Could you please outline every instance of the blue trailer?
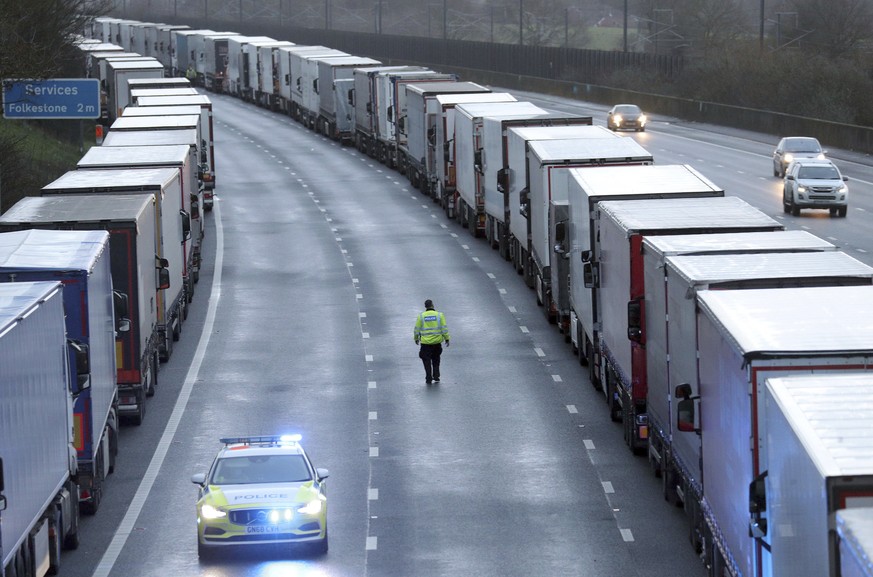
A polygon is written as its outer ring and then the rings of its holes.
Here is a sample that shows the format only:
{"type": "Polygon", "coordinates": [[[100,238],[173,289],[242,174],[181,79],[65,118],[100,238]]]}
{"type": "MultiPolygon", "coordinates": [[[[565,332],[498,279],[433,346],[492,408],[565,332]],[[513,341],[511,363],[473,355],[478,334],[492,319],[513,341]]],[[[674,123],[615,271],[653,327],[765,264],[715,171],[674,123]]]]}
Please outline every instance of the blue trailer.
{"type": "MultiPolygon", "coordinates": [[[[89,372],[86,379],[69,378],[69,389],[74,398],[73,422],[74,444],[77,454],[80,505],[86,513],[95,513],[102,497],[104,480],[112,470],[117,452],[118,398],[116,375],[116,330],[127,331],[130,322],[125,318],[127,296],[114,293],[110,268],[109,235],[106,231],[72,231],[26,230],[0,234],[0,282],[59,281],[63,284],[63,298],[66,320],[67,337],[87,347],[89,372]],[[116,318],[116,306],[120,312],[116,318]]],[[[78,371],[72,358],[69,375],[76,375],[78,371]]]]}

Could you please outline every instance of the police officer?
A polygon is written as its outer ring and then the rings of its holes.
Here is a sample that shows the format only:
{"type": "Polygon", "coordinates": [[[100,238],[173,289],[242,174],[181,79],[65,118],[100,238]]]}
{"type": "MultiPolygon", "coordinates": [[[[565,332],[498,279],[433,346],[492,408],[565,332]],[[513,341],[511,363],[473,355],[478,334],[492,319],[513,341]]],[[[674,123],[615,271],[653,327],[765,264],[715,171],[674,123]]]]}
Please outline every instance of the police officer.
{"type": "Polygon", "coordinates": [[[442,350],[441,342],[445,342],[446,346],[450,346],[450,338],[444,314],[435,310],[432,302],[429,298],[424,304],[426,310],[418,315],[414,329],[414,340],[417,346],[420,342],[420,349],[419,356],[423,362],[426,375],[426,384],[440,381],[440,358],[442,350]]]}

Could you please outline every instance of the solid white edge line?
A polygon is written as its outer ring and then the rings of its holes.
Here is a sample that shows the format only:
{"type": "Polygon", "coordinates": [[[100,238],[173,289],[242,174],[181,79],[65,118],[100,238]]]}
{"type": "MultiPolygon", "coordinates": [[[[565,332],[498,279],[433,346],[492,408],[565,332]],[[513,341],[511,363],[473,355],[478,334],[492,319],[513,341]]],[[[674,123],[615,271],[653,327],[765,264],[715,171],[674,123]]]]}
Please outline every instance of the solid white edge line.
{"type": "Polygon", "coordinates": [[[221,223],[220,203],[216,203],[213,210],[216,226],[216,252],[213,278],[206,317],[200,339],[184,382],[172,412],[151,461],[121,522],[103,556],[94,571],[93,577],[108,577],[112,570],[143,508],[162,466],[185,411],[213,331],[218,303],[221,291],[221,279],[223,260],[223,229],[221,223]]]}

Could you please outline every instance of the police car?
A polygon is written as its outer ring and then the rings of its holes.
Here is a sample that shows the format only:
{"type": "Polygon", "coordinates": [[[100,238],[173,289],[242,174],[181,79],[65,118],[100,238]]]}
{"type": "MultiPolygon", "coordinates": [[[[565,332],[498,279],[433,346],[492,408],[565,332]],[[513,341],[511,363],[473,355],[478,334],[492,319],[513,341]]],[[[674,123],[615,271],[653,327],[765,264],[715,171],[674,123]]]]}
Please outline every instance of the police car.
{"type": "Polygon", "coordinates": [[[317,553],[324,554],[328,549],[327,504],[325,479],[329,476],[326,469],[314,468],[301,445],[299,435],[221,438],[223,444],[208,473],[193,474],[191,481],[199,486],[199,498],[197,503],[198,553],[203,559],[220,547],[274,544],[308,543],[317,553]]]}

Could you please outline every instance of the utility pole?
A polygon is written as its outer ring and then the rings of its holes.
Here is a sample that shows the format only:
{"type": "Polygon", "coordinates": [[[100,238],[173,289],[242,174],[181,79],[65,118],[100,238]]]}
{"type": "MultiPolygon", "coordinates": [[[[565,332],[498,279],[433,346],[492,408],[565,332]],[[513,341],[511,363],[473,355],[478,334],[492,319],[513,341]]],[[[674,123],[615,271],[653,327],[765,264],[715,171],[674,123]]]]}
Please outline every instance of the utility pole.
{"type": "Polygon", "coordinates": [[[628,51],[628,0],[624,0],[623,26],[623,51],[626,52],[628,51]]]}
{"type": "Polygon", "coordinates": [[[524,6],[524,0],[519,0],[519,44],[520,46],[524,44],[523,28],[524,6]]]}
{"type": "Polygon", "coordinates": [[[760,0],[760,15],[759,38],[759,49],[762,54],[764,50],[764,36],[765,14],[765,0],[760,0]]]}
{"type": "Polygon", "coordinates": [[[443,0],[443,39],[446,40],[448,36],[447,31],[447,0],[443,0]]]}

